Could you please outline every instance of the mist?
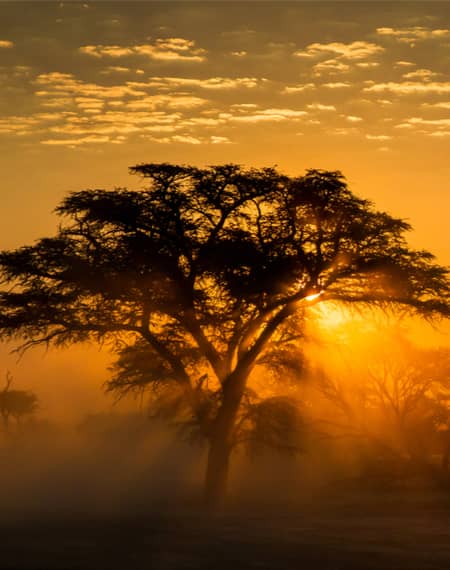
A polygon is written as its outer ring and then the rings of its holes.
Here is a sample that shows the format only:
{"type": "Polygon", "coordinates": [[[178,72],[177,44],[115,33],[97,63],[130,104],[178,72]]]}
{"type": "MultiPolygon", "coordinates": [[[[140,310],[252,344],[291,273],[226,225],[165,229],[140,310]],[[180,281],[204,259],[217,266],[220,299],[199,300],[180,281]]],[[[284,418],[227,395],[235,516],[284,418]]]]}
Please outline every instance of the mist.
{"type": "MultiPolygon", "coordinates": [[[[177,422],[154,416],[146,394],[119,399],[105,391],[110,355],[85,345],[68,351],[28,352],[18,361],[10,356],[9,364],[13,371],[15,388],[31,391],[37,395],[39,404],[35,412],[2,431],[0,441],[1,465],[0,482],[1,520],[105,518],[147,516],[154,512],[201,512],[206,454],[205,442],[192,440],[177,422]]],[[[265,384],[266,397],[288,392],[298,406],[303,423],[298,451],[286,454],[266,447],[252,454],[240,447],[233,452],[226,508],[237,513],[249,509],[278,511],[322,507],[350,490],[367,493],[377,488],[403,494],[413,487],[434,489],[433,469],[415,469],[406,444],[388,411],[369,394],[362,403],[362,391],[370,389],[370,370],[387,363],[401,371],[410,360],[417,363],[419,353],[422,364],[435,355],[429,347],[421,349],[403,333],[399,323],[380,322],[381,315],[356,315],[328,307],[311,320],[304,344],[307,369],[303,376],[265,384]]],[[[422,438],[428,438],[430,464],[437,472],[443,451],[437,438],[430,436],[430,424],[415,422],[413,436],[417,448],[422,438]]],[[[257,372],[252,388],[259,389],[262,384],[257,372]]]]}

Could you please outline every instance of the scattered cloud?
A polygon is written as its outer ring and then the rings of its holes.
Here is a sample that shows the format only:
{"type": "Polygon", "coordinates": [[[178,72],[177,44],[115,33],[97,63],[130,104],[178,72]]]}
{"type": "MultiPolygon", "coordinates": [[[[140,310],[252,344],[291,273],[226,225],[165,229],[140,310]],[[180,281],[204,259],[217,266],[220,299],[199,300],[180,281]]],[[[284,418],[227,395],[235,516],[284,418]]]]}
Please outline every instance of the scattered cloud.
{"type": "Polygon", "coordinates": [[[6,48],[4,49],[12,48],[14,45],[15,44],[11,41],[7,40],[0,40],[0,48],[6,48]]]}
{"type": "Polygon", "coordinates": [[[359,134],[359,130],[357,128],[353,127],[341,127],[329,130],[329,133],[332,134],[339,136],[346,136],[359,134]]]}
{"type": "Polygon", "coordinates": [[[381,27],[376,30],[378,35],[393,38],[402,43],[405,43],[414,46],[419,41],[441,39],[446,39],[450,38],[450,30],[446,29],[433,29],[426,27],[416,26],[414,27],[401,28],[381,27]]]}
{"type": "Polygon", "coordinates": [[[107,86],[83,82],[72,75],[56,72],[39,75],[34,82],[38,86],[45,86],[45,89],[39,89],[34,93],[44,100],[43,104],[48,107],[56,107],[66,105],[73,101],[80,108],[99,108],[102,101],[112,105],[116,104],[118,106],[125,105],[131,110],[151,110],[161,107],[172,109],[176,108],[189,109],[198,107],[207,103],[206,99],[192,95],[180,93],[168,93],[152,95],[147,94],[150,86],[144,83],[128,82],[118,85],[107,86]]]}
{"type": "Polygon", "coordinates": [[[211,136],[210,139],[212,144],[229,144],[232,142],[227,137],[221,136],[211,136]]]}
{"type": "Polygon", "coordinates": [[[175,109],[192,109],[206,104],[207,100],[206,99],[190,95],[176,94],[165,94],[151,95],[136,99],[126,103],[126,108],[133,110],[148,110],[160,107],[175,109]]]}
{"type": "Polygon", "coordinates": [[[417,79],[425,81],[429,81],[434,77],[438,76],[439,74],[428,69],[419,69],[414,71],[403,74],[402,78],[407,79],[417,79]]]}
{"type": "Polygon", "coordinates": [[[177,143],[194,145],[207,144],[230,144],[233,142],[226,137],[222,136],[198,137],[192,137],[194,136],[180,134],[169,137],[164,137],[146,136],[145,138],[152,141],[156,143],[164,144],[177,143]]]}
{"type": "Polygon", "coordinates": [[[313,70],[316,75],[320,75],[325,73],[330,74],[334,74],[345,73],[351,70],[349,65],[337,59],[328,59],[313,66],[313,70]]]}
{"type": "Polygon", "coordinates": [[[289,120],[295,120],[307,115],[307,111],[302,111],[290,109],[276,108],[269,108],[256,111],[248,114],[234,115],[227,114],[226,118],[230,121],[235,122],[255,123],[264,122],[277,122],[289,120]]]}
{"type": "MultiPolygon", "coordinates": [[[[116,142],[108,136],[101,136],[93,135],[89,136],[71,139],[50,139],[42,140],[41,144],[45,145],[54,146],[70,146],[68,147],[78,146],[86,144],[101,144],[111,142],[116,142]]],[[[122,142],[123,142],[123,139],[118,139],[122,142]]]]}
{"type": "Polygon", "coordinates": [[[139,83],[131,84],[140,87],[151,87],[171,89],[176,88],[194,87],[213,90],[244,88],[254,88],[268,81],[266,78],[246,77],[231,78],[227,77],[213,77],[205,79],[174,77],[154,77],[147,83],[139,83]]]}
{"type": "Polygon", "coordinates": [[[35,79],[35,84],[39,86],[45,86],[45,89],[35,91],[36,95],[43,97],[54,96],[55,94],[69,96],[75,94],[78,96],[98,97],[105,98],[122,98],[126,96],[145,96],[147,93],[135,89],[128,84],[117,85],[113,86],[104,86],[91,83],[87,83],[75,78],[72,74],[56,72],[41,74],[35,79]]]}
{"type": "Polygon", "coordinates": [[[108,57],[111,58],[118,58],[136,55],[145,56],[151,59],[156,60],[170,62],[170,61],[201,62],[205,60],[206,50],[196,47],[194,41],[182,38],[168,38],[164,39],[157,39],[147,44],[140,44],[128,46],[112,45],[89,45],[80,47],[79,50],[83,54],[98,58],[108,57]]]}
{"type": "Polygon", "coordinates": [[[360,122],[363,120],[362,117],[351,115],[347,115],[349,116],[344,116],[347,121],[355,123],[356,122],[360,122]]]}
{"type": "Polygon", "coordinates": [[[370,69],[375,68],[380,66],[380,63],[378,62],[357,62],[355,65],[360,68],[366,69],[370,69]]]}
{"type": "Polygon", "coordinates": [[[362,121],[363,120],[362,117],[358,117],[354,115],[346,115],[348,116],[342,115],[345,119],[345,120],[350,122],[351,123],[358,123],[362,121]]]}
{"type": "Polygon", "coordinates": [[[131,73],[132,71],[130,68],[121,66],[109,66],[99,72],[102,74],[121,73],[131,73]]]}
{"type": "Polygon", "coordinates": [[[419,117],[411,117],[404,122],[407,124],[414,125],[440,127],[450,128],[450,118],[442,119],[426,119],[419,117]]]}
{"type": "Polygon", "coordinates": [[[175,142],[179,142],[189,144],[193,144],[198,145],[196,144],[200,144],[203,142],[201,140],[195,137],[186,135],[176,135],[172,137],[172,141],[175,142]]]}
{"type": "Polygon", "coordinates": [[[244,50],[239,50],[241,51],[235,51],[231,52],[231,55],[235,57],[245,57],[248,53],[248,52],[244,50]]]}
{"type": "Polygon", "coordinates": [[[284,87],[282,91],[282,93],[286,94],[290,94],[302,92],[311,89],[315,89],[316,87],[314,83],[307,83],[303,84],[298,84],[284,87]]]}
{"type": "Polygon", "coordinates": [[[258,105],[253,103],[238,103],[240,104],[235,104],[231,105],[232,110],[233,109],[242,110],[253,109],[258,108],[258,105]]]}
{"type": "Polygon", "coordinates": [[[336,111],[336,107],[333,105],[326,105],[319,103],[314,103],[307,105],[307,108],[312,110],[325,111],[336,111]]]}
{"type": "Polygon", "coordinates": [[[423,103],[422,106],[434,108],[437,108],[450,109],[450,102],[438,102],[436,103],[423,103]]]}
{"type": "Polygon", "coordinates": [[[330,83],[326,83],[322,84],[322,87],[333,89],[348,88],[352,86],[351,83],[347,82],[328,82],[330,83]]]}
{"type": "Polygon", "coordinates": [[[382,141],[391,140],[392,138],[392,136],[388,135],[376,135],[366,134],[365,137],[368,140],[378,141],[382,141]]]}
{"type": "Polygon", "coordinates": [[[428,94],[433,94],[450,93],[450,82],[412,82],[409,81],[405,82],[391,82],[375,84],[365,87],[362,91],[371,92],[391,92],[396,94],[405,95],[428,94]]]}
{"type": "Polygon", "coordinates": [[[421,117],[410,117],[405,120],[396,126],[397,129],[413,130],[415,134],[420,134],[435,137],[443,137],[450,136],[450,118],[428,119],[421,117]]]}
{"type": "Polygon", "coordinates": [[[294,52],[294,55],[298,57],[317,57],[323,55],[333,54],[347,60],[359,60],[368,58],[381,53],[385,50],[383,47],[373,43],[364,41],[355,41],[350,43],[334,42],[325,44],[317,43],[313,43],[307,46],[305,50],[301,50],[294,52]]]}
{"type": "Polygon", "coordinates": [[[411,67],[416,65],[413,62],[400,60],[395,62],[395,65],[401,67],[411,67]]]}

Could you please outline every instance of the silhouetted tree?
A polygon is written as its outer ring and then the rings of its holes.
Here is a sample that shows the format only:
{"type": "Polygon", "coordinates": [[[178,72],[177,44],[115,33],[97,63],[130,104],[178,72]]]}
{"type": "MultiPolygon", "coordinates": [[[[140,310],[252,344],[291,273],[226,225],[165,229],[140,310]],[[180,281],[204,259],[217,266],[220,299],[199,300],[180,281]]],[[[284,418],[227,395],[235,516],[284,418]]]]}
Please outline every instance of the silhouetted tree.
{"type": "MultiPolygon", "coordinates": [[[[334,420],[328,423],[336,434],[364,440],[386,456],[407,459],[418,467],[431,466],[432,454],[441,453],[442,465],[445,470],[448,440],[450,429],[450,351],[446,349],[421,349],[397,331],[384,330],[379,333],[382,338],[367,337],[371,342],[363,361],[355,364],[347,358],[348,363],[341,372],[320,373],[316,375],[316,388],[334,407],[334,420]]],[[[352,351],[351,345],[347,347],[347,357],[352,351]]]]}
{"type": "MultiPolygon", "coordinates": [[[[197,425],[200,434],[209,444],[205,492],[209,503],[217,503],[225,491],[230,454],[243,408],[249,403],[248,378],[290,321],[305,305],[327,299],[361,303],[402,304],[422,315],[448,314],[449,288],[445,269],[434,263],[431,253],[409,249],[403,236],[410,226],[405,222],[373,209],[372,204],[351,194],[340,172],[309,170],[303,177],[291,178],[271,168],[245,170],[235,164],[201,168],[165,164],[140,164],[130,169],[149,183],[143,190],[87,190],[70,194],[56,210],[66,220],[55,237],[42,239],[35,245],[0,254],[3,280],[10,286],[0,294],[0,329],[4,337],[25,339],[25,347],[43,343],[63,345],[79,341],[121,341],[130,346],[120,353],[117,373],[110,386],[119,390],[131,385],[152,386],[169,400],[168,408],[197,425]]],[[[271,413],[287,424],[282,401],[275,402],[271,413]]],[[[270,405],[266,402],[256,415],[252,425],[261,425],[270,405]]]]}
{"type": "Polygon", "coordinates": [[[10,389],[13,379],[9,371],[6,374],[6,386],[0,393],[0,413],[4,423],[4,427],[7,431],[9,428],[9,422],[10,418],[14,418],[18,422],[25,416],[33,413],[37,410],[38,401],[37,396],[32,392],[21,390],[12,390],[10,389]]]}

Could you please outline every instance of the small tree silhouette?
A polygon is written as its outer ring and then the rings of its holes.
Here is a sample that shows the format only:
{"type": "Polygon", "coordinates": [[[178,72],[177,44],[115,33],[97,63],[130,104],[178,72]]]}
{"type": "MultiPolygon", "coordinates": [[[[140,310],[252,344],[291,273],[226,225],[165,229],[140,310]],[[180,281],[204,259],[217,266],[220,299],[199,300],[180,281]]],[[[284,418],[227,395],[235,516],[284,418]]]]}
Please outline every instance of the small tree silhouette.
{"type": "Polygon", "coordinates": [[[13,377],[8,370],[6,373],[6,386],[0,393],[0,411],[3,421],[5,430],[8,431],[10,426],[10,419],[13,417],[18,424],[24,416],[34,413],[36,411],[38,404],[37,396],[32,392],[20,390],[11,390],[10,387],[13,381],[13,377]]]}

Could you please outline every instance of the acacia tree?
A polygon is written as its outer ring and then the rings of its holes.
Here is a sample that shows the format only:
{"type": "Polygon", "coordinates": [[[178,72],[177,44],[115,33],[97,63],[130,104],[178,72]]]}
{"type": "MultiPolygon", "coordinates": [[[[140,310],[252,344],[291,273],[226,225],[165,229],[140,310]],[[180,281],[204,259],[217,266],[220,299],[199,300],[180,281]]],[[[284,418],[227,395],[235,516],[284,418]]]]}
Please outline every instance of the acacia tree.
{"type": "MultiPolygon", "coordinates": [[[[55,211],[65,220],[55,237],[42,239],[34,245],[0,254],[0,263],[5,286],[0,298],[0,329],[5,338],[22,338],[26,347],[42,343],[63,344],[89,340],[120,340],[130,346],[120,356],[115,379],[117,389],[135,383],[167,388],[170,393],[177,394],[209,445],[205,486],[207,501],[217,504],[225,490],[230,453],[246,417],[242,412],[249,396],[248,381],[253,369],[283,341],[284,332],[307,303],[334,298],[345,302],[402,304],[425,316],[448,315],[449,287],[446,270],[435,263],[429,252],[410,250],[403,237],[410,225],[372,207],[371,203],[352,194],[340,172],[310,170],[302,177],[288,177],[271,168],[244,169],[236,164],[200,168],[166,164],[141,164],[130,169],[147,181],[143,190],[87,190],[70,194],[55,211]],[[135,360],[146,358],[144,379],[135,360]]],[[[276,416],[281,420],[287,416],[282,412],[276,416]]]]}

